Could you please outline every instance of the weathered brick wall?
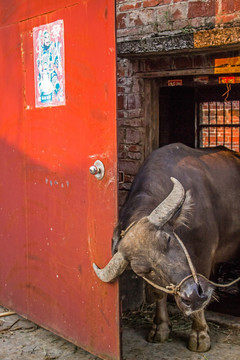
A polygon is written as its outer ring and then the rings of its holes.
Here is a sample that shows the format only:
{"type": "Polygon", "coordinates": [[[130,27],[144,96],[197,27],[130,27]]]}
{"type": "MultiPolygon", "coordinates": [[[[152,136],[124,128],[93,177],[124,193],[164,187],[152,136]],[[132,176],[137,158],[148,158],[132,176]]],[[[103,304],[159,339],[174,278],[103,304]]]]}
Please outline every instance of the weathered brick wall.
{"type": "Polygon", "coordinates": [[[233,24],[239,23],[240,9],[240,1],[238,0],[217,0],[216,3],[216,24],[219,25],[229,23],[235,23],[233,24]]]}
{"type": "Polygon", "coordinates": [[[169,31],[189,30],[202,28],[204,29],[213,27],[216,25],[220,26],[230,22],[239,23],[240,9],[240,2],[237,0],[189,0],[185,1],[177,0],[117,0],[117,18],[118,38],[128,37],[133,39],[139,36],[144,36],[169,31]]]}
{"type": "Polygon", "coordinates": [[[128,191],[140,165],[143,160],[144,144],[143,138],[145,134],[143,110],[143,98],[144,94],[143,85],[143,80],[133,75],[138,71],[138,61],[130,61],[126,59],[119,59],[118,64],[118,82],[117,86],[118,100],[118,138],[119,142],[118,146],[119,152],[119,187],[120,191],[119,204],[121,206],[126,198],[128,191]]]}
{"type": "Polygon", "coordinates": [[[197,49],[206,49],[210,46],[214,49],[224,45],[239,44],[240,34],[240,1],[232,0],[190,0],[186,1],[174,0],[117,0],[117,22],[118,64],[118,130],[119,152],[119,184],[120,192],[119,201],[120,207],[125,200],[133,179],[147,154],[145,147],[148,134],[145,107],[146,92],[145,87],[145,80],[138,74],[143,72],[168,71],[175,69],[214,68],[214,56],[208,56],[204,53],[193,53],[197,49]],[[181,56],[181,51],[189,51],[181,56]]]}

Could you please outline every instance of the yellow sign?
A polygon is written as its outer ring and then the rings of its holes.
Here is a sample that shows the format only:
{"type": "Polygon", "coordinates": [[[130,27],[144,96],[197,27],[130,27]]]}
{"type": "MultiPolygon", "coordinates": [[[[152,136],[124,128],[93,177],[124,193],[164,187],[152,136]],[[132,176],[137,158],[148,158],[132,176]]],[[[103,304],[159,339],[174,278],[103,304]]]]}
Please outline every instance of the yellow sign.
{"type": "Polygon", "coordinates": [[[236,73],[240,72],[240,57],[230,57],[232,58],[227,58],[215,59],[215,63],[214,72],[215,74],[230,73],[236,73]]]}

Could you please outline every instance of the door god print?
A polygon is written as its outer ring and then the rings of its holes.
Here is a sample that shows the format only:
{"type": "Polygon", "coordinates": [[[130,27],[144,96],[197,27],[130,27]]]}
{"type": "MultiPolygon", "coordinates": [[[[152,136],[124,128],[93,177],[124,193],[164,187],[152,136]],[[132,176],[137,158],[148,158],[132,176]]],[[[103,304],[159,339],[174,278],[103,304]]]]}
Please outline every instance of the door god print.
{"type": "Polygon", "coordinates": [[[64,57],[64,27],[63,20],[59,20],[54,22],[34,28],[33,33],[34,61],[35,91],[35,103],[36,107],[41,107],[65,105],[65,80],[64,57]]]}

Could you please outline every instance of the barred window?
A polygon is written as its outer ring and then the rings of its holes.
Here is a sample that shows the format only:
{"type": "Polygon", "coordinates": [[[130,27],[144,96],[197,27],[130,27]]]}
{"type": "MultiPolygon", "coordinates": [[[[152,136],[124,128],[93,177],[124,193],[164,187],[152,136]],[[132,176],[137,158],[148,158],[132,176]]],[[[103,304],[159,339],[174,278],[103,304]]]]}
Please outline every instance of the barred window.
{"type": "Polygon", "coordinates": [[[240,143],[239,139],[240,117],[240,101],[222,101],[202,102],[198,103],[198,128],[197,126],[198,146],[201,147],[213,147],[223,145],[231,149],[236,151],[240,151],[239,143],[240,143]]]}

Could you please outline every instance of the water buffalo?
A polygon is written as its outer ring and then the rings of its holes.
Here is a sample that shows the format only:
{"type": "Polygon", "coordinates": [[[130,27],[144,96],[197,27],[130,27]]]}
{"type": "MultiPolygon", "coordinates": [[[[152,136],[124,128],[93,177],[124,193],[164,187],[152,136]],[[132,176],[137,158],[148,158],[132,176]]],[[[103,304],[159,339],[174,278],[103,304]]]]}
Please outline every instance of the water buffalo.
{"type": "Polygon", "coordinates": [[[148,282],[155,288],[156,304],[156,313],[153,325],[149,335],[149,341],[153,342],[166,340],[169,334],[169,321],[166,304],[166,294],[162,289],[173,293],[178,306],[185,315],[191,315],[193,321],[188,346],[190,350],[203,352],[209,350],[210,346],[209,330],[204,315],[204,308],[209,302],[213,294],[214,287],[207,281],[217,264],[238,256],[240,252],[240,189],[239,185],[240,173],[240,154],[222,147],[207,149],[193,149],[181,144],[171,144],[155,150],[146,160],[135,178],[127,200],[120,213],[119,222],[115,230],[113,240],[116,251],[112,258],[104,269],[99,269],[94,263],[94,268],[98,276],[102,281],[109,282],[117,278],[126,268],[129,264],[134,272],[148,282]]]}

